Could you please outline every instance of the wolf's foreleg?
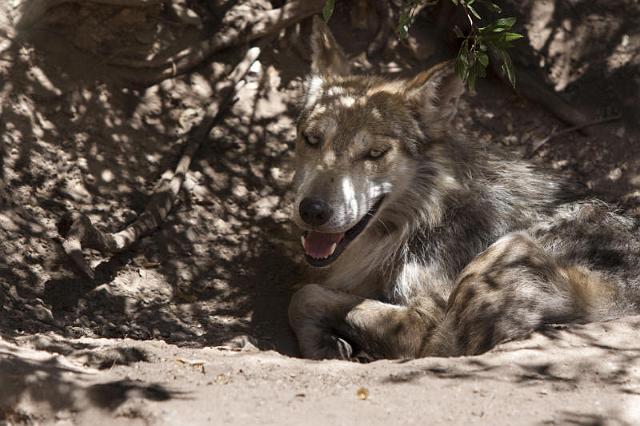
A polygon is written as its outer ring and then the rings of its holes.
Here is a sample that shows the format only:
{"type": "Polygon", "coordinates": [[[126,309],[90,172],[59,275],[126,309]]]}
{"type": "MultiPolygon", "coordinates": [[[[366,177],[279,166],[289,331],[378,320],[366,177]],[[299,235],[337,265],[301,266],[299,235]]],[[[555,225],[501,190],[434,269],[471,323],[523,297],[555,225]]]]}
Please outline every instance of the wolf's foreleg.
{"type": "Polygon", "coordinates": [[[297,335],[303,356],[316,359],[332,358],[349,359],[354,355],[352,346],[363,351],[372,358],[413,358],[421,355],[436,324],[433,311],[422,305],[418,308],[399,306],[360,297],[313,284],[302,287],[293,297],[289,309],[289,317],[291,325],[297,335]]]}

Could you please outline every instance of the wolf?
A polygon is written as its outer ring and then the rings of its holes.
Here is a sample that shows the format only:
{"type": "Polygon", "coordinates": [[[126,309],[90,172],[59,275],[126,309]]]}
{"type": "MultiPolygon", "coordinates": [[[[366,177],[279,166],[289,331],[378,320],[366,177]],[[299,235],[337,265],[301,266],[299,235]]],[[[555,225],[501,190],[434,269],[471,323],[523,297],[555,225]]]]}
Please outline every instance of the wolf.
{"type": "Polygon", "coordinates": [[[301,245],[309,265],[327,270],[322,283],[303,285],[291,298],[288,315],[303,357],[351,359],[364,353],[369,359],[472,355],[484,352],[501,342],[521,338],[547,324],[606,320],[640,312],[640,236],[638,219],[618,214],[604,203],[591,199],[578,199],[564,181],[529,164],[457,134],[448,123],[464,87],[450,62],[439,64],[409,79],[392,81],[375,76],[351,76],[347,59],[323,20],[314,17],[311,39],[312,63],[297,125],[295,188],[293,220],[302,232],[301,245]]]}

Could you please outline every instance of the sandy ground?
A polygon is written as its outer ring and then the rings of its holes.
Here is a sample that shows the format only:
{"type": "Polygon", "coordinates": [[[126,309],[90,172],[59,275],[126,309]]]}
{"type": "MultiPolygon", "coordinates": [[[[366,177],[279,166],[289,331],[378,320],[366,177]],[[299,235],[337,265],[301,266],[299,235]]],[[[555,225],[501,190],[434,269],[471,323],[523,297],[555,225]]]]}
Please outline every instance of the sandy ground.
{"type": "Polygon", "coordinates": [[[0,375],[3,385],[0,395],[4,401],[19,401],[14,411],[5,413],[10,423],[26,418],[36,422],[63,424],[95,424],[102,418],[109,418],[111,424],[300,424],[489,424],[494,425],[539,424],[619,425],[640,423],[640,347],[637,339],[640,328],[640,316],[612,322],[550,330],[532,335],[528,340],[504,344],[481,356],[443,359],[430,358],[410,361],[382,361],[366,364],[337,361],[309,361],[284,356],[273,351],[231,351],[214,348],[186,349],[155,340],[143,341],[128,339],[65,339],[52,334],[19,338],[15,344],[0,340],[0,375]]]}
{"type": "MultiPolygon", "coordinates": [[[[480,357],[371,363],[313,362],[297,359],[297,346],[286,320],[286,307],[294,287],[309,280],[300,258],[298,237],[288,220],[289,186],[297,102],[308,63],[286,37],[272,42],[246,80],[230,113],[213,129],[211,141],[200,149],[174,212],[158,232],[140,241],[132,250],[109,258],[88,252],[97,273],[94,281],[79,275],[61,250],[56,226],[61,215],[70,209],[84,212],[106,229],[118,230],[138,214],[163,171],[173,167],[180,153],[176,136],[187,131],[211,96],[214,83],[237,59],[237,52],[225,52],[190,73],[145,89],[125,82],[104,58],[151,55],[155,34],[166,35],[156,22],[174,19],[158,9],[63,5],[50,12],[42,23],[26,32],[13,30],[8,3],[0,3],[0,121],[2,189],[0,203],[0,424],[95,424],[101,421],[118,424],[394,424],[398,423],[459,424],[640,424],[640,317],[601,324],[550,329],[525,341],[505,344],[480,357]]],[[[600,127],[592,135],[573,133],[545,145],[533,159],[539,164],[562,171],[603,198],[636,213],[640,202],[640,106],[640,12],[636,1],[607,1],[597,18],[592,6],[567,10],[554,2],[525,2],[529,20],[521,20],[552,84],[564,97],[598,117],[622,112],[622,119],[600,127]],[[588,59],[588,67],[574,65],[588,59]]],[[[464,97],[455,125],[480,144],[498,144],[519,154],[563,124],[545,110],[514,94],[494,77],[480,83],[477,95],[464,97]]],[[[360,55],[372,30],[351,28],[339,9],[333,23],[339,39],[363,71],[403,75],[424,68],[426,63],[451,55],[420,34],[430,23],[416,24],[415,43],[365,61],[360,55]]],[[[195,37],[189,31],[171,36],[195,37]]]]}

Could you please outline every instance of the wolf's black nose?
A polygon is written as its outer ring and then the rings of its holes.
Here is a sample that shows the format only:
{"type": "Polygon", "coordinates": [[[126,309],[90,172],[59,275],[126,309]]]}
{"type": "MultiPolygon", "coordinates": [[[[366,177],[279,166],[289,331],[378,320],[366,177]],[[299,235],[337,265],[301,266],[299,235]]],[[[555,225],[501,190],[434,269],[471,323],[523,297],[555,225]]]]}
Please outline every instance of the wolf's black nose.
{"type": "Polygon", "coordinates": [[[300,202],[299,209],[300,216],[305,223],[314,226],[319,226],[324,224],[331,218],[333,211],[330,205],[320,199],[311,197],[307,197],[300,202]]]}

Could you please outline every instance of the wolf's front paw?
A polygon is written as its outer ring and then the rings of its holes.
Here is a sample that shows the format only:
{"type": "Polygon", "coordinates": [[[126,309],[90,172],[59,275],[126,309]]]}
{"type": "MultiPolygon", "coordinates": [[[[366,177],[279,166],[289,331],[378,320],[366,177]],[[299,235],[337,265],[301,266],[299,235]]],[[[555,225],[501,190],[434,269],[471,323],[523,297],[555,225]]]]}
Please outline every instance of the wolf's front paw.
{"type": "Polygon", "coordinates": [[[335,292],[315,284],[308,284],[297,291],[292,298],[289,308],[289,317],[290,323],[297,336],[302,354],[305,358],[318,359],[342,359],[347,360],[353,358],[354,352],[351,344],[342,338],[333,334],[331,318],[336,316],[333,312],[338,303],[330,303],[335,296],[335,292]]]}
{"type": "Polygon", "coordinates": [[[337,336],[328,333],[324,334],[314,342],[304,341],[300,341],[300,347],[302,354],[305,358],[316,359],[337,359],[348,360],[352,359],[353,353],[353,348],[347,341],[337,336]]]}

